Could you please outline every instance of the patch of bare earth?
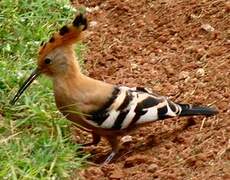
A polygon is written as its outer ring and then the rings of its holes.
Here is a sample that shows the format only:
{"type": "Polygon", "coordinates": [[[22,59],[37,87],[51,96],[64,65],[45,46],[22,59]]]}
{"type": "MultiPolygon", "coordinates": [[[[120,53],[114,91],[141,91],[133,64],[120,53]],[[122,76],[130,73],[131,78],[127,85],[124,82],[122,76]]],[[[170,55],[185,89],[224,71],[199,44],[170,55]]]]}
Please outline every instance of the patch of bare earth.
{"type": "MultiPolygon", "coordinates": [[[[205,118],[201,117],[183,118],[175,118],[150,124],[132,133],[132,142],[125,144],[120,157],[112,164],[100,167],[90,166],[83,171],[77,173],[83,179],[123,179],[132,180],[137,179],[141,180],[156,179],[230,179],[230,46],[230,3],[226,0],[204,0],[200,1],[192,0],[103,0],[80,0],[74,3],[76,7],[85,6],[88,11],[87,15],[90,22],[89,35],[86,40],[88,51],[85,57],[85,65],[91,77],[111,83],[132,86],[145,86],[178,102],[184,102],[196,104],[212,105],[218,108],[220,112],[216,117],[205,118]]],[[[109,152],[109,147],[104,140],[99,146],[86,149],[93,154],[90,161],[98,163],[99,159],[109,152]]],[[[74,130],[75,138],[78,143],[83,143],[90,140],[89,135],[78,130],[74,130]]]]}

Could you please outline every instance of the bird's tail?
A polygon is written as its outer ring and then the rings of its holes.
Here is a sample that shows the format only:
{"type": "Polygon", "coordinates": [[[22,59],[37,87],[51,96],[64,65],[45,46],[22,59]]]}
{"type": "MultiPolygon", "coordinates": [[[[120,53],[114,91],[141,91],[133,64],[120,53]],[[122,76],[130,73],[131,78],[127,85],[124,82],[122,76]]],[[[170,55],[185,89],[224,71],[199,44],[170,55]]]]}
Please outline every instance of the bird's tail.
{"type": "Polygon", "coordinates": [[[202,106],[198,106],[186,104],[178,104],[181,108],[181,113],[180,111],[179,116],[185,116],[198,115],[211,116],[216,114],[219,112],[216,109],[208,107],[202,106]]]}

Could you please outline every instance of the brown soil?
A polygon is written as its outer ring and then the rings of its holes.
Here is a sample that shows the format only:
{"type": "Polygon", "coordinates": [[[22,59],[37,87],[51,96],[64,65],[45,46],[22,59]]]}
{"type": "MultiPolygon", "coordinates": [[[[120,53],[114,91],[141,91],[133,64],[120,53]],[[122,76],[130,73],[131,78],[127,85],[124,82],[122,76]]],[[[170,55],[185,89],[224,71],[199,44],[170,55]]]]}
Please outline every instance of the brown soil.
{"type": "MultiPolygon", "coordinates": [[[[128,179],[132,180],[165,179],[230,179],[230,45],[230,4],[228,0],[179,0],[175,1],[171,0],[80,0],[74,3],[76,7],[83,6],[88,7],[89,11],[87,15],[90,21],[89,34],[86,39],[88,51],[85,55],[85,66],[90,76],[94,78],[115,84],[121,84],[129,86],[145,86],[178,102],[186,102],[197,104],[213,105],[219,109],[220,113],[215,117],[205,118],[201,117],[183,118],[175,118],[150,124],[131,133],[132,141],[125,144],[120,157],[112,164],[98,167],[91,165],[81,172],[76,172],[83,179],[128,179]]],[[[97,163],[111,150],[104,140],[98,147],[92,147],[85,149],[94,156],[88,160],[97,163]]],[[[83,143],[90,140],[89,134],[75,129],[75,138],[78,143],[83,143]]]]}

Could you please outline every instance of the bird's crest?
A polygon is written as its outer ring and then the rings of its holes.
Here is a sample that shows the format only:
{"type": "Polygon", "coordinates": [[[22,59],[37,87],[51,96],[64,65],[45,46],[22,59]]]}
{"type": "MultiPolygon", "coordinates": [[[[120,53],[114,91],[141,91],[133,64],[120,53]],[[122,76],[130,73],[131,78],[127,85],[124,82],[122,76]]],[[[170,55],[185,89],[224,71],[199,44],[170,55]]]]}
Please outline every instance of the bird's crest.
{"type": "Polygon", "coordinates": [[[54,33],[53,35],[47,43],[42,43],[39,52],[39,59],[41,59],[54,49],[61,46],[66,45],[74,44],[76,42],[82,39],[82,33],[80,33],[86,29],[87,29],[87,20],[82,14],[78,14],[71,25],[66,25],[62,27],[59,31],[59,32],[54,33]]]}

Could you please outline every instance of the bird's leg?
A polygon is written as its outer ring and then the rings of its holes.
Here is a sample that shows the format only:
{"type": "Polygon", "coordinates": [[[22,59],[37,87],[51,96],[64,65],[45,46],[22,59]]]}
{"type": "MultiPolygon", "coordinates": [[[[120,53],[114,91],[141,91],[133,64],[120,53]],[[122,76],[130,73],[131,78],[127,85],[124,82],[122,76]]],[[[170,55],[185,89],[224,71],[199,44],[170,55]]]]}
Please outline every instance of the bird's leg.
{"type": "Polygon", "coordinates": [[[108,136],[110,137],[106,137],[106,138],[109,142],[112,148],[112,152],[111,153],[106,159],[103,163],[103,164],[107,164],[111,162],[115,156],[119,151],[120,147],[119,140],[117,137],[118,136],[108,136]]]}
{"type": "Polygon", "coordinates": [[[93,138],[92,142],[86,143],[81,145],[84,147],[94,145],[96,146],[100,141],[101,140],[101,136],[97,134],[93,133],[92,134],[92,138],[93,138]]]}

